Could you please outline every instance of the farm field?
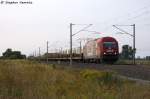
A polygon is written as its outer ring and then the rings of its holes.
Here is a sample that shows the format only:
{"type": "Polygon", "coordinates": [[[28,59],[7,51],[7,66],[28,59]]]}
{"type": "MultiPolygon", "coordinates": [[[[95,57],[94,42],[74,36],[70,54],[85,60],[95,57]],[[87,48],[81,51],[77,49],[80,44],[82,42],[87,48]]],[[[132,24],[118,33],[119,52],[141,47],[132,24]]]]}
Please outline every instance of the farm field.
{"type": "Polygon", "coordinates": [[[118,74],[114,72],[91,69],[84,68],[84,69],[77,68],[73,68],[68,66],[59,66],[52,64],[47,64],[39,63],[34,61],[22,60],[0,60],[0,99],[150,99],[150,85],[148,84],[139,84],[134,81],[118,78],[118,74]]]}

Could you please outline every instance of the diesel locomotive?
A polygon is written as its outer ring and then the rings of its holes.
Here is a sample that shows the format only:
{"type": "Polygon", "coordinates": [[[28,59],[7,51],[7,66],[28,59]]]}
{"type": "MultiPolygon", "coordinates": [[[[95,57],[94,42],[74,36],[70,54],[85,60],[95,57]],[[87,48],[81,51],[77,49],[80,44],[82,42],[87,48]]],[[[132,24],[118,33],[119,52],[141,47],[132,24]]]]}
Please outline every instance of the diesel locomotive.
{"type": "Polygon", "coordinates": [[[118,43],[116,39],[112,37],[102,37],[104,38],[100,38],[89,41],[86,43],[83,49],[83,61],[86,62],[94,61],[95,62],[103,62],[101,61],[109,62],[113,62],[117,61],[119,56],[119,52],[118,43]]]}

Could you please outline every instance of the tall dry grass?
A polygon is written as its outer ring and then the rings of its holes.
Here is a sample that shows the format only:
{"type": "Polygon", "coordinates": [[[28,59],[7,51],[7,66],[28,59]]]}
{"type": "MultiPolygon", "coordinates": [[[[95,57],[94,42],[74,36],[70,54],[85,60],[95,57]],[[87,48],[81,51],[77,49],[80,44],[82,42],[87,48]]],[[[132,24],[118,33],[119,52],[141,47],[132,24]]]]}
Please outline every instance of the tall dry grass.
{"type": "Polygon", "coordinates": [[[79,70],[71,68],[63,67],[65,68],[59,68],[58,66],[41,64],[36,62],[24,60],[0,60],[0,99],[150,99],[150,86],[144,86],[146,85],[139,86],[134,83],[130,83],[130,82],[125,80],[119,79],[111,72],[98,71],[94,70],[79,70]]]}

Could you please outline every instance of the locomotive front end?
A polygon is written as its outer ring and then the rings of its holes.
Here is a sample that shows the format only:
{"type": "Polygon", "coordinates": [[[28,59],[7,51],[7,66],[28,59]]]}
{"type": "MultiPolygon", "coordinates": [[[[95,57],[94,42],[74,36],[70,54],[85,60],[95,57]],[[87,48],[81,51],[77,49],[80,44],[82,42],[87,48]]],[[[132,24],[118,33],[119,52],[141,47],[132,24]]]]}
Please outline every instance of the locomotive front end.
{"type": "Polygon", "coordinates": [[[116,61],[118,58],[119,53],[118,50],[118,43],[114,41],[110,42],[106,42],[106,40],[103,44],[103,60],[114,61],[116,61]]]}
{"type": "Polygon", "coordinates": [[[103,61],[107,61],[114,62],[118,60],[119,54],[118,42],[116,41],[117,40],[112,37],[106,37],[102,38],[99,42],[100,46],[100,54],[101,58],[103,61]]]}

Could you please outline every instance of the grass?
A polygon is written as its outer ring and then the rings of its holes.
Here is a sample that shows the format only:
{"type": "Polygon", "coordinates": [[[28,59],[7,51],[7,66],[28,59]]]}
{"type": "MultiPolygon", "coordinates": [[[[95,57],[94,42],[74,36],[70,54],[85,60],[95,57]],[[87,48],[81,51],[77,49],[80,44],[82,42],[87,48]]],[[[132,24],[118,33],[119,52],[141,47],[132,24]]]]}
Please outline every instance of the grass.
{"type": "Polygon", "coordinates": [[[138,85],[133,82],[126,80],[118,78],[116,73],[105,71],[101,71],[86,69],[81,70],[79,69],[74,69],[66,66],[62,68],[58,67],[59,66],[42,64],[33,61],[21,60],[0,60],[0,99],[150,99],[150,86],[148,85],[138,85]]]}

